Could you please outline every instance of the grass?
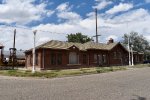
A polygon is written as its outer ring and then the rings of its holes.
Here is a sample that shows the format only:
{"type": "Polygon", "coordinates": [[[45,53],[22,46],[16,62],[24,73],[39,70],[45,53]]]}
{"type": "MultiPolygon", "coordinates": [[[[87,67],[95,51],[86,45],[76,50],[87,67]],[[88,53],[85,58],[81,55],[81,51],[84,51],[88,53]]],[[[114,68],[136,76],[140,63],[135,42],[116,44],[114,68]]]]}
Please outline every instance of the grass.
{"type": "Polygon", "coordinates": [[[146,67],[150,67],[150,64],[139,64],[131,67],[136,68],[141,68],[146,67]]]}
{"type": "MultiPolygon", "coordinates": [[[[120,70],[127,70],[128,68],[128,66],[115,66],[111,67],[97,67],[85,68],[75,69],[59,70],[54,70],[42,71],[33,73],[29,70],[0,70],[0,75],[10,76],[23,77],[38,77],[51,78],[58,77],[71,76],[80,75],[93,74],[104,73],[108,72],[112,72],[120,70]]],[[[150,67],[150,64],[142,64],[138,65],[133,66],[135,67],[129,67],[132,68],[137,68],[150,67]]]]}
{"type": "Polygon", "coordinates": [[[97,70],[97,73],[103,73],[116,71],[121,70],[126,70],[128,68],[123,66],[122,66],[119,66],[115,67],[107,67],[97,68],[96,72],[97,70]]]}
{"type": "Polygon", "coordinates": [[[84,68],[76,69],[60,70],[52,70],[37,72],[33,73],[29,70],[24,71],[22,70],[0,70],[0,75],[10,76],[23,77],[43,77],[47,78],[60,77],[66,76],[79,75],[92,74],[101,73],[114,71],[119,70],[123,70],[126,68],[116,67],[111,68],[113,67],[93,67],[91,68],[84,68]]]}
{"type": "Polygon", "coordinates": [[[14,70],[6,70],[2,71],[1,69],[0,74],[1,75],[10,76],[23,77],[48,77],[46,78],[52,77],[56,77],[57,75],[57,73],[49,72],[51,73],[43,72],[39,72],[31,73],[33,72],[26,70],[28,71],[14,70]]]}

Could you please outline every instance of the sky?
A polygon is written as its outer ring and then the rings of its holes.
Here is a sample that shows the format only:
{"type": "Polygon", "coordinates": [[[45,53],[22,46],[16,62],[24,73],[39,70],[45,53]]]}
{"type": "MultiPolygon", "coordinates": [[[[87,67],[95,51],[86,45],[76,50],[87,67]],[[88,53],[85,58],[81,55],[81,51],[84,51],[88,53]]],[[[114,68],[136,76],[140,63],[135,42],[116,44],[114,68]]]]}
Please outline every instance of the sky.
{"type": "Polygon", "coordinates": [[[125,33],[129,33],[133,31],[143,35],[150,43],[150,0],[0,0],[0,42],[5,46],[5,50],[9,50],[13,45],[13,36],[15,28],[16,30],[16,46],[17,50],[25,50],[29,49],[33,47],[33,31],[37,29],[36,40],[36,45],[52,40],[67,41],[67,34],[80,32],[91,37],[95,35],[95,14],[94,12],[96,7],[98,10],[98,34],[100,35],[99,40],[100,43],[105,43],[110,39],[108,38],[113,38],[117,42],[122,40],[125,33]]]}

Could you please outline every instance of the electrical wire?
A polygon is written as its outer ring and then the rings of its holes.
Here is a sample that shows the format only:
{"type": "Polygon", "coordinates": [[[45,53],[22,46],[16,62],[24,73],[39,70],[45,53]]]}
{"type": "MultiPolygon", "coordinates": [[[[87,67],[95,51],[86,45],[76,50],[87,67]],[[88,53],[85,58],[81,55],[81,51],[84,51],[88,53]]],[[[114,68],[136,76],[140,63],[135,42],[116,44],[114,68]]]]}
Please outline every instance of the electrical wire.
{"type": "MultiPolygon", "coordinates": [[[[25,27],[23,27],[12,25],[2,25],[4,26],[14,28],[18,28],[27,30],[32,31],[33,31],[33,29],[25,27]]],[[[53,34],[68,34],[66,33],[61,33],[49,31],[47,31],[35,29],[36,30],[40,32],[48,33],[53,34]]],[[[8,29],[7,28],[7,30],[8,30],[8,29]]]]}

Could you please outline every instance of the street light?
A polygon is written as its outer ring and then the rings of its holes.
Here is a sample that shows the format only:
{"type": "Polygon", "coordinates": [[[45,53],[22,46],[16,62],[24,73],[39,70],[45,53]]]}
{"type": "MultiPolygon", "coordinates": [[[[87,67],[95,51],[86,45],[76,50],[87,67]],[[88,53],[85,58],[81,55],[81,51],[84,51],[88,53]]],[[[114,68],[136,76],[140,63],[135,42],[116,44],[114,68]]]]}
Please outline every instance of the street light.
{"type": "Polygon", "coordinates": [[[128,45],[129,57],[129,66],[131,66],[131,62],[130,55],[130,36],[128,34],[128,45]]]}
{"type": "MultiPolygon", "coordinates": [[[[128,36],[127,34],[128,41],[128,45],[129,57],[129,66],[131,66],[131,62],[130,53],[130,35],[128,31],[127,32],[128,36]]],[[[128,21],[127,23],[127,31],[128,29],[128,21]]]]}
{"type": "Polygon", "coordinates": [[[37,30],[35,30],[34,32],[33,30],[34,38],[33,36],[34,40],[34,45],[32,55],[33,53],[33,62],[32,73],[35,73],[35,42],[37,30]]]}
{"type": "Polygon", "coordinates": [[[131,49],[132,57],[132,66],[134,66],[134,61],[133,50],[133,45],[131,45],[131,49]]]}

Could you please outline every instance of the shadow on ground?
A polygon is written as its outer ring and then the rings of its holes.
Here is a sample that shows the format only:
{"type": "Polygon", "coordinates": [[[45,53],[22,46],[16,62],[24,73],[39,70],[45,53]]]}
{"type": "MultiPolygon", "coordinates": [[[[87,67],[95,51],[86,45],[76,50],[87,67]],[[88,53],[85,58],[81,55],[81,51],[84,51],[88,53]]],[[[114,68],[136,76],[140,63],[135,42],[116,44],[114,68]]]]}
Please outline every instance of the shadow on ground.
{"type": "Polygon", "coordinates": [[[130,99],[133,100],[148,100],[144,97],[143,97],[136,95],[132,95],[136,98],[134,99],[130,99]]]}

